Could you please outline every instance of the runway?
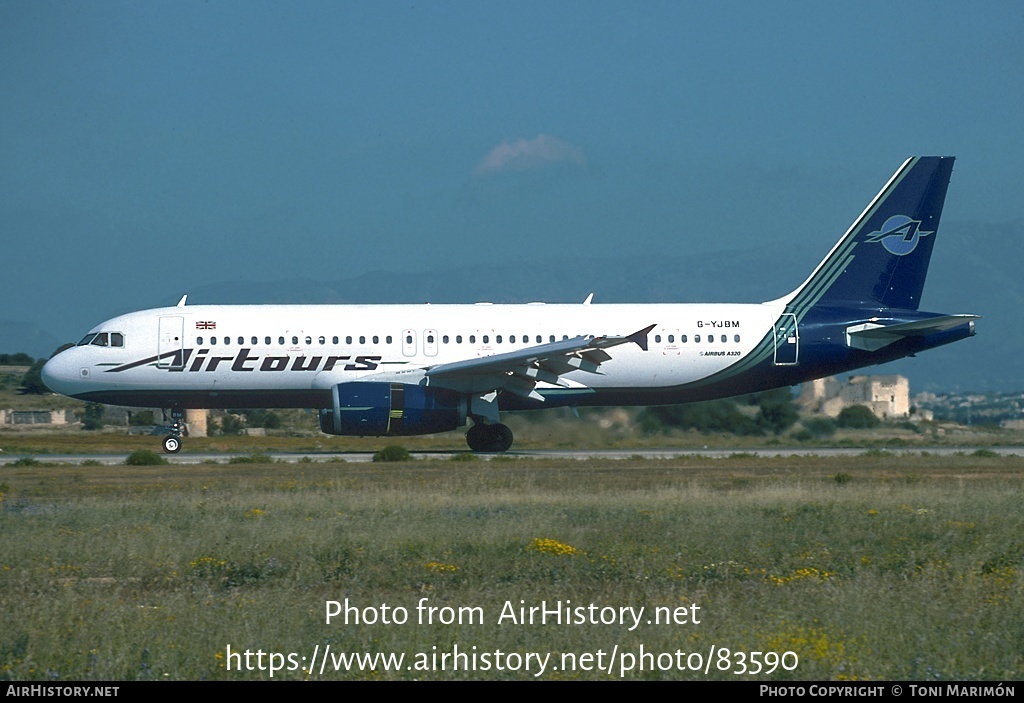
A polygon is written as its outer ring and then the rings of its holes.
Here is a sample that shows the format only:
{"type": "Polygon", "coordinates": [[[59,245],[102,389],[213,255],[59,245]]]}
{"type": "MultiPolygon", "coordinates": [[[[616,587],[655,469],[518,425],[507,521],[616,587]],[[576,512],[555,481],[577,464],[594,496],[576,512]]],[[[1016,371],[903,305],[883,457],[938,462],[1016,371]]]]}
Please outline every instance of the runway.
{"type": "MultiPolygon", "coordinates": [[[[501,454],[477,454],[478,458],[485,461],[499,458],[523,460],[592,460],[611,461],[637,459],[656,460],[700,457],[714,459],[755,456],[764,458],[783,457],[847,457],[882,452],[896,456],[929,454],[939,456],[969,455],[977,451],[991,452],[1000,456],[1024,456],[1024,446],[1004,446],[994,447],[960,446],[956,447],[904,447],[890,448],[868,447],[819,448],[783,447],[743,449],[641,449],[619,450],[534,450],[512,451],[501,454]]],[[[94,454],[0,454],[0,466],[11,465],[27,455],[42,463],[59,464],[80,464],[87,461],[108,465],[124,464],[128,453],[94,454]]],[[[312,453],[292,452],[270,452],[266,454],[275,462],[296,463],[304,461],[361,463],[372,462],[373,452],[312,453]]],[[[199,452],[201,453],[162,454],[170,464],[185,465],[208,463],[228,463],[232,458],[252,456],[246,453],[199,452]]],[[[414,460],[449,460],[455,456],[471,453],[467,451],[410,452],[414,460]]]]}

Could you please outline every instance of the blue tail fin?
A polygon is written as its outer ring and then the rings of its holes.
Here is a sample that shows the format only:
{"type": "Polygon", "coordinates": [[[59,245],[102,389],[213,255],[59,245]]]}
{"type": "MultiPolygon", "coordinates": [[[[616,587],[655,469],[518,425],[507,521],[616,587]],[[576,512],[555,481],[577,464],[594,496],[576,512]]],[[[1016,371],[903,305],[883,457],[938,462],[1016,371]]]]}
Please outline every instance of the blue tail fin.
{"type": "Polygon", "coordinates": [[[903,164],[802,286],[784,299],[798,318],[818,303],[914,310],[918,308],[953,165],[954,157],[912,157],[903,164]]]}

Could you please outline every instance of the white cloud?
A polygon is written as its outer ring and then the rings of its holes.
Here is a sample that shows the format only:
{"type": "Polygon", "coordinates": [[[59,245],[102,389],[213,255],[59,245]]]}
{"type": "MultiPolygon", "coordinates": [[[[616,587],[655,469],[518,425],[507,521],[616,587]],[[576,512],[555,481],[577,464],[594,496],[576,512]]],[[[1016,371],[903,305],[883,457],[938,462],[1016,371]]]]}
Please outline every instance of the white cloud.
{"type": "Polygon", "coordinates": [[[545,134],[541,134],[531,140],[521,139],[514,142],[504,141],[493,148],[473,170],[473,176],[480,177],[512,172],[522,172],[562,164],[582,166],[586,164],[586,157],[582,149],[545,134]]]}

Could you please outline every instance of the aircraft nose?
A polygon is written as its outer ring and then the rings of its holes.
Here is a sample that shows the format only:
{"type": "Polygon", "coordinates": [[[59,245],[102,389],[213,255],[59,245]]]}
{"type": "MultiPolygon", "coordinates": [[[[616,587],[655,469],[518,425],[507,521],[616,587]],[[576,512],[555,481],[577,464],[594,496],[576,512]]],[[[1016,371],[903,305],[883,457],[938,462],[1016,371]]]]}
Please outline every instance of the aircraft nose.
{"type": "Polygon", "coordinates": [[[61,394],[70,395],[72,391],[72,382],[78,377],[69,353],[63,352],[58,354],[45,363],[41,371],[41,376],[44,383],[50,390],[61,394]]]}

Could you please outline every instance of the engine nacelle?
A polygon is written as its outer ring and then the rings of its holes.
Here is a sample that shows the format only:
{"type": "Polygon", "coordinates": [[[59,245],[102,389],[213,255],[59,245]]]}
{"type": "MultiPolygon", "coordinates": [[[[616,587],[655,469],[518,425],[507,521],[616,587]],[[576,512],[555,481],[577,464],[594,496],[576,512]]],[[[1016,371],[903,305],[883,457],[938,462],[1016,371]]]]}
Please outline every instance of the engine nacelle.
{"type": "Polygon", "coordinates": [[[319,411],[320,430],[326,434],[356,436],[396,436],[429,434],[449,431],[465,425],[467,416],[467,404],[465,399],[452,391],[408,384],[379,382],[348,382],[333,386],[333,407],[319,411]]]}

